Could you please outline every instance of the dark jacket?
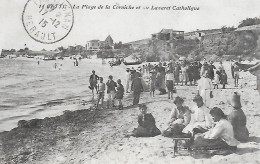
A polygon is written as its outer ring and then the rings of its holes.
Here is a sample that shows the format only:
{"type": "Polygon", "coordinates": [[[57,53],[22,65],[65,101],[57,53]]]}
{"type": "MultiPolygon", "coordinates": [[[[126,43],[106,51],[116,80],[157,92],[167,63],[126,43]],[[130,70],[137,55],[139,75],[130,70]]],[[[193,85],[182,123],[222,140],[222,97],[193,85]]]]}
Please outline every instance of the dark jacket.
{"type": "Polygon", "coordinates": [[[142,83],[140,78],[135,77],[132,82],[131,86],[131,90],[134,92],[143,92],[143,88],[142,83]]]}
{"type": "Polygon", "coordinates": [[[117,83],[112,80],[111,80],[106,83],[107,87],[107,93],[110,93],[112,91],[116,91],[115,87],[116,88],[117,87],[117,83]]]}

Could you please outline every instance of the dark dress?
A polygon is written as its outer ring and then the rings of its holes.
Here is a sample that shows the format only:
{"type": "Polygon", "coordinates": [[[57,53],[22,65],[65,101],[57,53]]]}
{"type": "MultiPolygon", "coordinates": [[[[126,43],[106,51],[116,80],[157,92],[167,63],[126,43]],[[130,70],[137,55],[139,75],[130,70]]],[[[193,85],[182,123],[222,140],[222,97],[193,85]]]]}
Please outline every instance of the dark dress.
{"type": "Polygon", "coordinates": [[[117,86],[116,99],[123,99],[124,92],[124,88],[122,84],[120,84],[117,86]]]}
{"type": "Polygon", "coordinates": [[[132,81],[131,89],[133,92],[133,105],[137,105],[139,102],[141,92],[143,92],[143,86],[140,78],[135,77],[132,81]]]}
{"type": "Polygon", "coordinates": [[[148,114],[140,114],[138,117],[138,125],[139,123],[138,127],[133,130],[133,136],[136,137],[153,137],[161,134],[160,130],[156,127],[155,122],[155,120],[151,113],[146,113],[148,114]]]}
{"type": "Polygon", "coordinates": [[[233,109],[233,111],[229,114],[228,118],[231,123],[233,127],[234,132],[234,136],[237,140],[241,142],[245,142],[248,141],[249,135],[248,128],[247,130],[246,123],[246,117],[242,109],[240,108],[238,109],[233,109]]]}
{"type": "Polygon", "coordinates": [[[227,74],[226,73],[222,71],[222,73],[220,75],[220,84],[227,84],[227,74]]]}
{"type": "Polygon", "coordinates": [[[209,65],[209,77],[212,81],[214,78],[214,69],[215,69],[217,68],[213,65],[209,65]]]}

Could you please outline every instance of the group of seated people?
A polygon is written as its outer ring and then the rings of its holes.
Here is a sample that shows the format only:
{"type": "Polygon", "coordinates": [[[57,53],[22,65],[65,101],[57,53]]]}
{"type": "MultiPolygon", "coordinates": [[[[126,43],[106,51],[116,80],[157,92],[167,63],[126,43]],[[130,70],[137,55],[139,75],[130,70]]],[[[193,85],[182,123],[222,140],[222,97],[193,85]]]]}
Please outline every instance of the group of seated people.
{"type": "MultiPolygon", "coordinates": [[[[175,107],[171,110],[170,118],[168,124],[168,128],[162,132],[163,137],[172,137],[170,138],[179,137],[189,137],[191,142],[187,143],[191,148],[196,149],[204,149],[208,150],[221,149],[229,149],[235,150],[237,146],[240,142],[246,142],[249,137],[249,133],[246,127],[246,117],[242,109],[240,99],[240,95],[235,91],[232,97],[231,104],[233,108],[232,112],[227,116],[224,113],[220,108],[216,107],[212,109],[207,108],[204,104],[202,97],[198,95],[194,97],[193,101],[197,104],[191,109],[188,107],[183,105],[184,99],[177,96],[174,101],[175,107]]],[[[138,117],[138,122],[139,126],[133,130],[132,136],[137,137],[151,137],[156,136],[161,134],[160,130],[156,127],[155,120],[151,113],[147,113],[147,106],[142,104],[139,107],[141,113],[138,117]]]]}

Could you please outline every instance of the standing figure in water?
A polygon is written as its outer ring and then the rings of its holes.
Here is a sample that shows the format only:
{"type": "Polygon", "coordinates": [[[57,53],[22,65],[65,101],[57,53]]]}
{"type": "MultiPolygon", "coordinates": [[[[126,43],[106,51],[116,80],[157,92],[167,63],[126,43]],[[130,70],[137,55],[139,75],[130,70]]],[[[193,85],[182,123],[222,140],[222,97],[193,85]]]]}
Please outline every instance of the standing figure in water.
{"type": "Polygon", "coordinates": [[[89,79],[89,83],[90,83],[89,89],[93,90],[92,91],[92,94],[94,98],[94,90],[95,88],[97,93],[98,93],[97,86],[97,82],[99,78],[100,77],[96,75],[94,70],[93,69],[92,74],[89,79]]]}

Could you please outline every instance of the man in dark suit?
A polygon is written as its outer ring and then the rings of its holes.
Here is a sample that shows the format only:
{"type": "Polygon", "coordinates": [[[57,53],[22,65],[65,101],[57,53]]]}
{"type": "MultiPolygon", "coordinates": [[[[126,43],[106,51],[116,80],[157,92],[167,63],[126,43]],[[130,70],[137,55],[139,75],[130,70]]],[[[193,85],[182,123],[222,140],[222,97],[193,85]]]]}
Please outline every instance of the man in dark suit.
{"type": "Polygon", "coordinates": [[[133,105],[137,105],[139,103],[140,95],[143,90],[142,81],[141,83],[140,74],[137,72],[136,71],[133,75],[132,86],[131,84],[131,89],[133,92],[133,97],[134,97],[133,101],[133,105]]]}

